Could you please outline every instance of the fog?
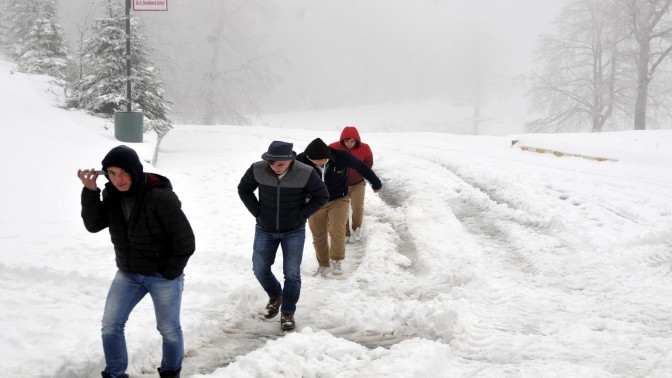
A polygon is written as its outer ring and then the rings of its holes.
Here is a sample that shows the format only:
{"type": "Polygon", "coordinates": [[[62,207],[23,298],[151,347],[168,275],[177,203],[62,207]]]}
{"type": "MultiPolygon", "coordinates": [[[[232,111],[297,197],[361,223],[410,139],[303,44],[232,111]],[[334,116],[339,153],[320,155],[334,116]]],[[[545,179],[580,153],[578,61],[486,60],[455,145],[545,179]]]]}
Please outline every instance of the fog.
{"type": "MultiPolygon", "coordinates": [[[[198,122],[208,118],[203,114],[218,113],[214,120],[230,121],[226,115],[236,113],[248,115],[336,108],[412,100],[421,101],[439,98],[461,106],[473,106],[477,101],[485,106],[503,102],[524,104],[518,76],[529,73],[533,50],[539,34],[552,32],[552,21],[557,13],[559,0],[335,0],[206,0],[198,2],[171,0],[167,12],[133,12],[140,19],[167,87],[169,99],[173,101],[173,117],[176,122],[198,122]]],[[[73,51],[77,51],[78,29],[94,18],[96,3],[90,0],[62,0],[60,4],[62,24],[72,42],[73,51]]]]}
{"type": "Polygon", "coordinates": [[[288,101],[313,100],[315,104],[295,103],[289,106],[326,106],[344,104],[451,95],[465,91],[475,76],[485,76],[493,82],[508,81],[513,75],[526,72],[534,36],[520,26],[525,23],[524,11],[530,11],[523,3],[539,8],[538,4],[532,1],[515,1],[521,4],[518,11],[503,8],[500,1],[437,1],[391,2],[383,0],[359,1],[353,0],[340,2],[306,2],[295,10],[284,9],[272,31],[273,40],[289,58],[289,63],[283,70],[284,85],[280,88],[293,94],[288,101]]]}

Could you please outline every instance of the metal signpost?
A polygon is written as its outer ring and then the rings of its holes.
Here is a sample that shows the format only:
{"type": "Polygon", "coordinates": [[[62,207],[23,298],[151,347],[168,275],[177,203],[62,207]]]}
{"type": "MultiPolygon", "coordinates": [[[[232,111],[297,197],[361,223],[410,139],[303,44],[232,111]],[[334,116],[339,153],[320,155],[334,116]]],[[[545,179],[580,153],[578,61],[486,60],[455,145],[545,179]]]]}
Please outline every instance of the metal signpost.
{"type": "Polygon", "coordinates": [[[168,11],[168,0],[125,0],[126,28],[126,112],[115,112],[115,138],[121,141],[135,143],[142,143],[143,139],[143,112],[132,112],[131,81],[131,16],[130,12],[131,8],[131,1],[133,1],[133,11],[168,11]]]}

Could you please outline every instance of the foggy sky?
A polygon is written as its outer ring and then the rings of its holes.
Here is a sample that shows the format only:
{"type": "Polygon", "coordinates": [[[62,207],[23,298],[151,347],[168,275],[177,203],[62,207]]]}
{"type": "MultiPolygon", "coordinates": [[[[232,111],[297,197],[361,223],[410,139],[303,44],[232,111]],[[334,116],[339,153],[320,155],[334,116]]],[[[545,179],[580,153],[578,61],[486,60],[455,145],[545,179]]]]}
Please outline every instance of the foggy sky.
{"type": "MultiPolygon", "coordinates": [[[[270,0],[206,0],[200,1],[170,0],[168,12],[136,12],[156,51],[156,60],[163,72],[169,95],[179,111],[181,101],[198,95],[204,84],[203,71],[215,61],[224,68],[233,70],[238,62],[262,57],[273,76],[272,90],[257,95],[261,111],[286,111],[345,106],[413,98],[448,97],[458,100],[469,97],[473,80],[480,80],[489,91],[500,93],[510,87],[514,76],[529,73],[532,50],[539,34],[552,32],[551,23],[559,8],[559,0],[270,0]],[[213,37],[219,34],[231,51],[214,59],[212,52],[213,37]]],[[[76,28],[94,2],[90,0],[60,0],[62,24],[68,35],[76,36],[76,28]]],[[[248,88],[254,92],[256,84],[248,88]]]]}
{"type": "Polygon", "coordinates": [[[527,15],[542,14],[544,1],[418,1],[352,0],[348,1],[303,1],[297,10],[287,9],[272,34],[277,42],[290,57],[290,64],[285,77],[302,87],[306,82],[308,90],[318,84],[335,89],[335,93],[345,93],[373,99],[450,95],[464,91],[470,78],[475,75],[488,77],[493,81],[527,72],[531,49],[538,33],[551,23],[547,21],[540,25],[542,18],[527,15]]]}

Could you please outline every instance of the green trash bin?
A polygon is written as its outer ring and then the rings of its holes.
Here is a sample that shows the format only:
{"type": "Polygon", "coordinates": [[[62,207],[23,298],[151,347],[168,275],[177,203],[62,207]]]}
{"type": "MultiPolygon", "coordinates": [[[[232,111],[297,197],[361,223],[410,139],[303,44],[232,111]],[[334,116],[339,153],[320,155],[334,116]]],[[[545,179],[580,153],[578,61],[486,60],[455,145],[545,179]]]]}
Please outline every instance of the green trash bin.
{"type": "Polygon", "coordinates": [[[115,138],[120,141],[134,143],[143,143],[143,112],[116,112],[114,117],[115,125],[115,138]]]}

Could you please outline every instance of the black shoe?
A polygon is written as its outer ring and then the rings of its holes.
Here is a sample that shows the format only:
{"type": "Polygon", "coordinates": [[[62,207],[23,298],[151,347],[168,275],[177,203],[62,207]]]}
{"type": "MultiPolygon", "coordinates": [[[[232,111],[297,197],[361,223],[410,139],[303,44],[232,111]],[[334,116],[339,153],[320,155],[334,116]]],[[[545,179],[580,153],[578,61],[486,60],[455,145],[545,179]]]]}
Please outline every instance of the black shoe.
{"type": "Polygon", "coordinates": [[[295,325],[294,314],[287,314],[283,313],[282,315],[281,313],[281,321],[280,319],[281,325],[281,329],[285,331],[290,331],[295,329],[295,325]]]}
{"type": "Polygon", "coordinates": [[[275,299],[269,299],[269,301],[265,308],[266,312],[267,313],[263,316],[267,319],[270,319],[274,317],[278,314],[282,300],[281,296],[275,299]]]}
{"type": "MultiPolygon", "coordinates": [[[[103,378],[112,378],[112,376],[111,374],[104,371],[102,371],[101,374],[103,378]]],[[[120,378],[128,378],[130,377],[126,374],[124,374],[119,377],[120,378]]]]}
{"type": "Polygon", "coordinates": [[[180,373],[181,369],[176,370],[178,371],[167,370],[163,370],[160,368],[158,368],[158,372],[159,372],[161,378],[180,378],[180,373]]]}

